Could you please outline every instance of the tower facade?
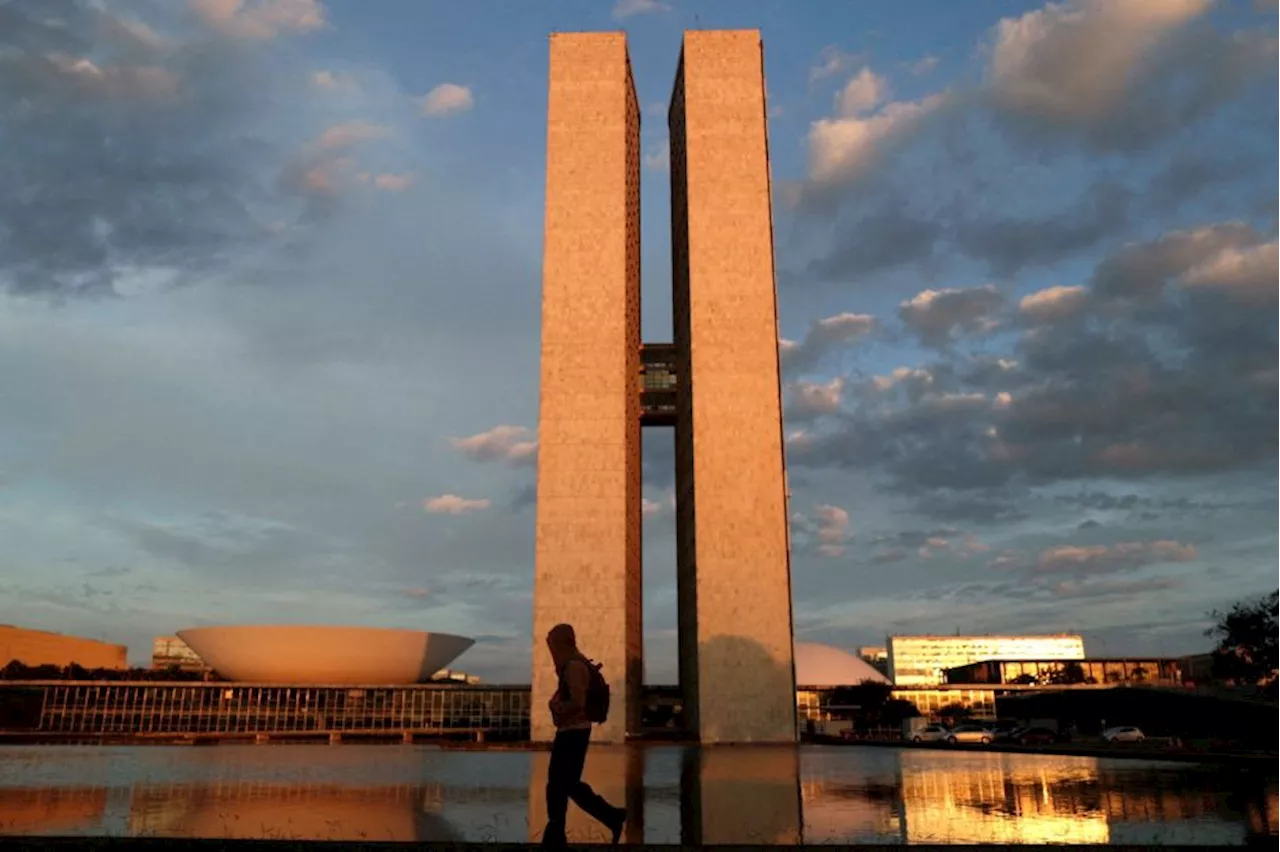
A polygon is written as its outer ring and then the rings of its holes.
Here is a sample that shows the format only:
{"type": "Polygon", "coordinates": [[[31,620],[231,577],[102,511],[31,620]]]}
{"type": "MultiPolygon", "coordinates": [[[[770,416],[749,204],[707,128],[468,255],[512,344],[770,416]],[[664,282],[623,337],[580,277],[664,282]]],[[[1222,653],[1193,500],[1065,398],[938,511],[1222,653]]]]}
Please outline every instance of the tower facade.
{"type": "Polygon", "coordinates": [[[670,110],[674,342],[641,346],[639,331],[639,116],[623,34],[555,34],[551,41],[535,585],[532,738],[544,742],[554,734],[546,705],[556,686],[544,636],[553,624],[572,622],[584,650],[603,664],[614,690],[615,710],[596,738],[615,742],[638,730],[642,666],[640,531],[640,426],[674,426],[676,432],[677,544],[680,678],[687,725],[704,742],[788,742],[796,737],[785,469],[783,455],[766,111],[761,44],[758,31],[686,32],[670,110]]]}

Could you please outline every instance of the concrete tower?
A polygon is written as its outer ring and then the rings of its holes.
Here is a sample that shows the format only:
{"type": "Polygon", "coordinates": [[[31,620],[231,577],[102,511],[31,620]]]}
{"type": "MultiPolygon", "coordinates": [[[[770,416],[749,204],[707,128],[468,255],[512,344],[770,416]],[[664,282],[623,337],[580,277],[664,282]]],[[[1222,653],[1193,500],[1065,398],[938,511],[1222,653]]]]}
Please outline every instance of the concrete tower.
{"type": "Polygon", "coordinates": [[[620,741],[639,725],[639,693],[642,677],[641,581],[641,462],[639,377],[640,327],[639,115],[625,39],[622,33],[565,34],[551,36],[543,286],[532,691],[532,740],[547,741],[554,735],[547,704],[557,685],[544,636],[557,622],[573,623],[581,646],[601,663],[614,691],[610,722],[596,729],[600,740],[620,741]]]}
{"type": "Polygon", "coordinates": [[[790,742],[796,737],[785,469],[783,456],[768,150],[761,42],[757,31],[686,32],[670,110],[674,343],[640,345],[639,329],[639,118],[623,34],[558,34],[551,44],[534,631],[532,738],[541,742],[553,733],[546,704],[556,686],[544,634],[560,620],[575,624],[583,648],[604,664],[616,701],[610,722],[596,730],[598,740],[619,741],[638,729],[641,678],[640,427],[675,426],[680,677],[687,723],[703,742],[790,742]]]}

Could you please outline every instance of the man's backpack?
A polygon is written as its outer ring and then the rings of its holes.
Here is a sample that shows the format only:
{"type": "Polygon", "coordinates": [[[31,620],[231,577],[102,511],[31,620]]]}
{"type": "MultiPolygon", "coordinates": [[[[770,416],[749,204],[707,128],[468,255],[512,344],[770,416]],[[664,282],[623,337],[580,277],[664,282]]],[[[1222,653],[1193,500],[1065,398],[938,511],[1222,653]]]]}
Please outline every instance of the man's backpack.
{"type": "Polygon", "coordinates": [[[599,724],[604,723],[607,719],[610,703],[610,687],[600,671],[602,664],[586,659],[589,673],[589,682],[585,706],[585,715],[588,721],[599,724]]]}

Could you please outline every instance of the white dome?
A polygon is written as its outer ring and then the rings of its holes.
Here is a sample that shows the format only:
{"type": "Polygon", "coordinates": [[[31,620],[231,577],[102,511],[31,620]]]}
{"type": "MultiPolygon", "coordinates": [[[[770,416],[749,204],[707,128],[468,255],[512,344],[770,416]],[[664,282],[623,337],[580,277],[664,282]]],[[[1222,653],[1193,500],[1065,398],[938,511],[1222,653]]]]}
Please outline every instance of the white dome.
{"type": "Polygon", "coordinates": [[[392,685],[424,682],[473,645],[475,640],[453,635],[410,630],[374,628],[319,626],[252,625],[195,628],[178,631],[177,635],[218,674],[232,681],[291,684],[335,685],[392,685]]]}
{"type": "Polygon", "coordinates": [[[887,677],[861,658],[835,647],[822,644],[797,642],[794,646],[796,681],[797,687],[818,687],[851,686],[868,680],[886,684],[891,683],[887,677]]]}

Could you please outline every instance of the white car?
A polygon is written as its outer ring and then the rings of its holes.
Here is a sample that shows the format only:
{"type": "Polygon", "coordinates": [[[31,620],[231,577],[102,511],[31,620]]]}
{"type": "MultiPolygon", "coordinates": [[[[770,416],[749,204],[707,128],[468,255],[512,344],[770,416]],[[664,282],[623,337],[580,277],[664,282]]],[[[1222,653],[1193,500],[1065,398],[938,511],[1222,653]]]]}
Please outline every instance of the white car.
{"type": "Polygon", "coordinates": [[[1104,740],[1108,743],[1131,742],[1142,742],[1146,739],[1144,733],[1138,728],[1130,726],[1121,726],[1106,729],[1102,735],[1104,740]]]}
{"type": "Polygon", "coordinates": [[[996,732],[981,725],[971,724],[964,724],[958,726],[949,732],[946,740],[950,743],[973,743],[990,744],[995,738],[996,732]]]}
{"type": "Polygon", "coordinates": [[[931,724],[912,732],[909,738],[911,742],[941,742],[946,741],[950,732],[944,725],[938,724],[931,724]]]}

